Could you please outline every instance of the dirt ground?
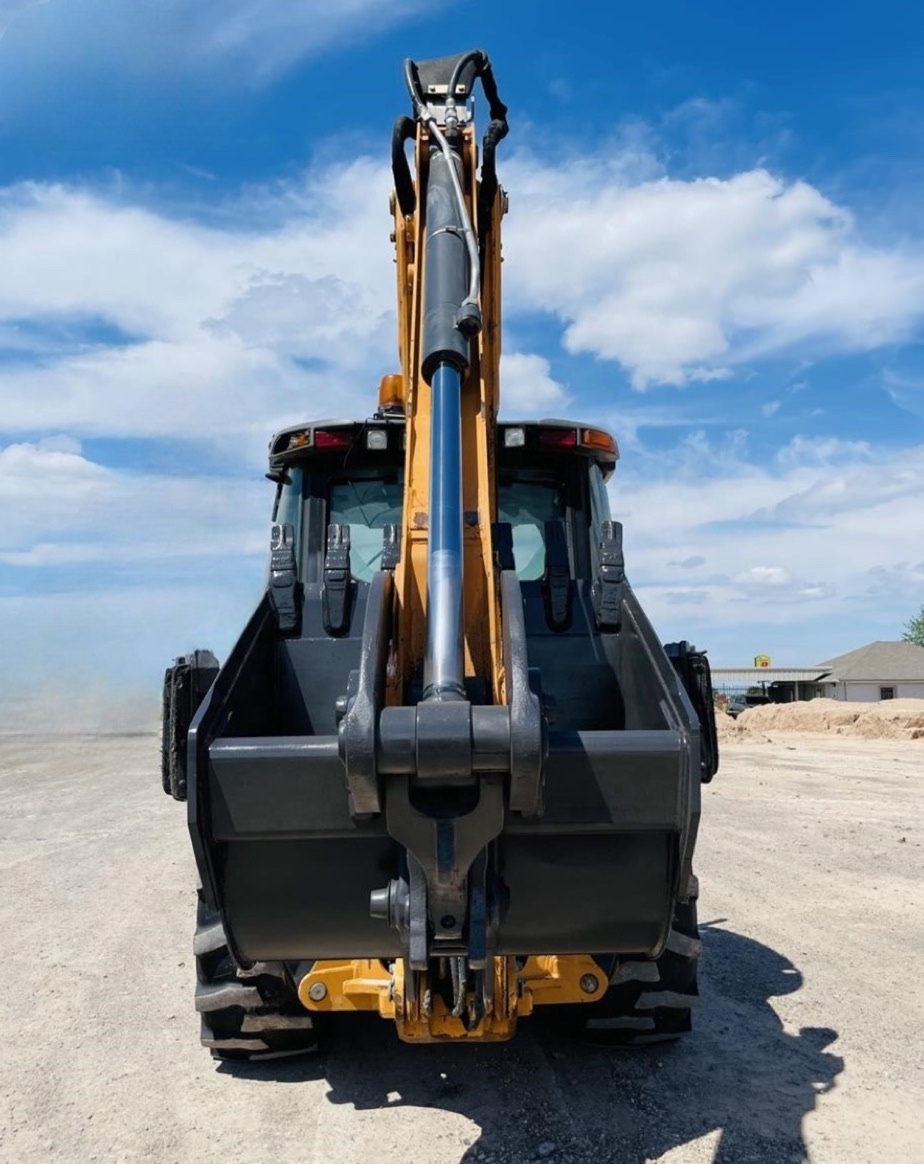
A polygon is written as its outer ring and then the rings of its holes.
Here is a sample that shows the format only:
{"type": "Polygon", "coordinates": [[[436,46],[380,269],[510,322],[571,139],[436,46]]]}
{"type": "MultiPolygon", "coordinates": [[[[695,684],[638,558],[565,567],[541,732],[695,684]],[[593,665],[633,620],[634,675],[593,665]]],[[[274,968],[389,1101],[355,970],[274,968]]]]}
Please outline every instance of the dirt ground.
{"type": "Polygon", "coordinates": [[[191,931],[195,880],[182,809],[159,792],[155,737],[0,738],[0,918],[6,974],[2,993],[3,1067],[0,1077],[0,1161],[199,1161],[334,1164],[582,1162],[766,1162],[832,1164],[912,1164],[924,1160],[924,989],[924,742],[771,733],[770,741],[729,743],[716,781],[706,789],[698,865],[705,951],[696,1033],[683,1044],[614,1053],[567,1043],[536,1018],[522,1024],[515,1043],[498,1047],[408,1048],[381,1021],[345,1022],[337,1045],[313,1058],[247,1067],[218,1066],[199,1045],[192,1000],[191,931]]]}

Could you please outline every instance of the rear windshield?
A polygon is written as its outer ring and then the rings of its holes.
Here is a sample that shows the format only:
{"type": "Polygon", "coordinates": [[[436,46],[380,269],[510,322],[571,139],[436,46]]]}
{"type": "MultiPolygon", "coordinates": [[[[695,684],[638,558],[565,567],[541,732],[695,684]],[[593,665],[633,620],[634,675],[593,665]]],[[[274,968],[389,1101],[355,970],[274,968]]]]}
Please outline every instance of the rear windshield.
{"type": "MultiPolygon", "coordinates": [[[[356,580],[368,582],[379,568],[383,547],[383,529],[391,523],[400,528],[402,516],[403,483],[396,474],[386,479],[370,474],[332,480],[329,496],[329,523],[346,524],[350,526],[352,575],[356,580]]],[[[562,483],[543,471],[523,470],[514,476],[504,475],[498,486],[498,521],[511,524],[516,573],[522,581],[542,578],[545,567],[545,522],[566,516],[562,483]]]]}

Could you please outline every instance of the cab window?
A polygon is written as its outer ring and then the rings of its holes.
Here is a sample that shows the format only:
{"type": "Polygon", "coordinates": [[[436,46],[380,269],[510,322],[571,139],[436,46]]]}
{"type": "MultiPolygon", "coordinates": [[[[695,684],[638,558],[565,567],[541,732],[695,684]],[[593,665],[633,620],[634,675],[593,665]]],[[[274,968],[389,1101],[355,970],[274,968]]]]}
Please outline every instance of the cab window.
{"type": "Polygon", "coordinates": [[[545,522],[566,516],[564,493],[561,481],[542,471],[521,470],[514,476],[502,475],[498,485],[498,521],[511,524],[516,573],[522,582],[542,578],[545,568],[545,522]]]}
{"type": "Polygon", "coordinates": [[[348,524],[350,529],[352,577],[359,581],[369,582],[380,567],[383,545],[383,530],[388,523],[400,527],[402,513],[403,483],[397,473],[387,475],[358,472],[347,477],[335,478],[330,485],[328,523],[333,524],[348,524]]]}

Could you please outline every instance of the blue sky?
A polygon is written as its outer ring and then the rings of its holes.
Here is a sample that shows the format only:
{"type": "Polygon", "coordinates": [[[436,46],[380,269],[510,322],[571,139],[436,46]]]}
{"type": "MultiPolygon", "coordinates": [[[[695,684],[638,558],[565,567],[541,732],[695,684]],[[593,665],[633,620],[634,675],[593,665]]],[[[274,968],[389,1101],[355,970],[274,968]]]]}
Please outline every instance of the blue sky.
{"type": "Polygon", "coordinates": [[[491,55],[512,126],[500,163],[512,208],[505,227],[505,413],[578,416],[610,425],[623,448],[611,498],[625,526],[629,573],[661,635],[707,646],[715,665],[743,664],[762,652],[782,663],[811,664],[879,638],[896,638],[924,599],[924,12],[914,3],[764,5],[660,3],[568,10],[545,1],[447,8],[425,0],[344,0],[335,7],[310,0],[0,0],[0,635],[0,699],[23,690],[53,699],[60,717],[88,718],[111,699],[149,701],[171,656],[199,644],[225,654],[261,587],[271,486],[262,479],[271,430],[306,416],[366,414],[381,374],[395,367],[394,298],[387,209],[389,127],[407,107],[400,62],[483,46],[491,55]]]}

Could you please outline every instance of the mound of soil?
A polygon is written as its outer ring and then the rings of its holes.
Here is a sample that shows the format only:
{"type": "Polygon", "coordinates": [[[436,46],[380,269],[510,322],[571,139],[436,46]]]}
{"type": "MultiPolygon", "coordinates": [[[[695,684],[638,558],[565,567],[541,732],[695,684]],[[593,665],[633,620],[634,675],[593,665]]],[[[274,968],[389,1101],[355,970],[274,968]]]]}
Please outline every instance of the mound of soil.
{"type": "Polygon", "coordinates": [[[733,721],[728,715],[718,715],[721,739],[755,742],[771,731],[789,733],[823,733],[875,739],[901,739],[924,740],[924,700],[909,698],[870,703],[848,702],[821,698],[784,704],[769,704],[750,708],[733,721]]]}

